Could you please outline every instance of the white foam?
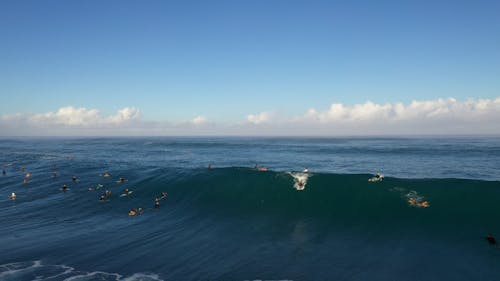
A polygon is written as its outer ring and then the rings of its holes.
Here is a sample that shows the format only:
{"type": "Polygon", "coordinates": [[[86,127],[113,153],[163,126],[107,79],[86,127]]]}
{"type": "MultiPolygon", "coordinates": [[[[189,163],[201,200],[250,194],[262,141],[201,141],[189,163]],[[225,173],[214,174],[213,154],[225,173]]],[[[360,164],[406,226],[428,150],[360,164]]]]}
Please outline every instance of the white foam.
{"type": "Polygon", "coordinates": [[[0,280],[13,280],[48,281],[53,280],[76,281],[108,280],[113,281],[159,281],[163,280],[157,274],[135,273],[133,275],[125,277],[117,273],[113,273],[98,271],[91,272],[77,271],[72,267],[64,265],[46,265],[39,261],[31,261],[29,262],[22,262],[0,265],[0,280]]]}
{"type": "Polygon", "coordinates": [[[293,177],[294,181],[294,185],[293,187],[297,190],[304,190],[306,186],[308,179],[311,175],[310,173],[296,172],[289,172],[288,174],[293,177]]]}

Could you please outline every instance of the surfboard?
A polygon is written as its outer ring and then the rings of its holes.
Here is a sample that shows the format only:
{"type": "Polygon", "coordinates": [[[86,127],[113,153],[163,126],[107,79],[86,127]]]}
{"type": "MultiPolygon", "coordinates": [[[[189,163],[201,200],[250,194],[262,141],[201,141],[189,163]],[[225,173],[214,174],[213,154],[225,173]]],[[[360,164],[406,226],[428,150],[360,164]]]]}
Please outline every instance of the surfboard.
{"type": "Polygon", "coordinates": [[[126,194],[121,194],[120,197],[123,197],[131,195],[133,192],[134,191],[130,191],[126,194]]]}

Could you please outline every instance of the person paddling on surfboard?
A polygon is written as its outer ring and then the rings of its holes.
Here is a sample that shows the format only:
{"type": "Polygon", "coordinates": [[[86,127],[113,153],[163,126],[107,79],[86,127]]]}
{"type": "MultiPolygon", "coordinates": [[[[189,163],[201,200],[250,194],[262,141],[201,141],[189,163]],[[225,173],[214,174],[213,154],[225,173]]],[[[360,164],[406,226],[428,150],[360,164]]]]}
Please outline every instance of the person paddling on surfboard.
{"type": "Polygon", "coordinates": [[[132,194],[133,191],[130,191],[127,187],[122,193],[120,196],[122,197],[129,196],[131,194],[132,194]]]}

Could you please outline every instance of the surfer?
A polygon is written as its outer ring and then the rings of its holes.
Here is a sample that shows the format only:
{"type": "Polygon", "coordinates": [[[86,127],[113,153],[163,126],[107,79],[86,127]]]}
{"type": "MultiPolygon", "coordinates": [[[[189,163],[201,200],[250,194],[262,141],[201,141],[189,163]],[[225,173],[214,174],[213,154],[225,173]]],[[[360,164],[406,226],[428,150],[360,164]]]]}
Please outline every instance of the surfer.
{"type": "Polygon", "coordinates": [[[160,200],[157,196],[155,199],[155,201],[154,208],[157,209],[161,208],[160,207],[160,200]]]}
{"type": "Polygon", "coordinates": [[[497,246],[498,246],[496,239],[492,234],[488,234],[486,237],[486,239],[490,245],[497,246]]]}
{"type": "Polygon", "coordinates": [[[408,201],[411,206],[417,206],[417,200],[415,198],[411,197],[408,201]]]}
{"type": "Polygon", "coordinates": [[[136,209],[130,209],[129,214],[129,216],[136,216],[138,212],[136,209]]]}
{"type": "Polygon", "coordinates": [[[110,177],[111,175],[110,174],[106,172],[107,173],[100,174],[100,176],[105,177],[110,177]]]}
{"type": "Polygon", "coordinates": [[[68,187],[65,183],[62,188],[62,191],[65,192],[68,190],[68,187]]]}
{"type": "Polygon", "coordinates": [[[430,206],[430,205],[428,201],[421,201],[423,202],[419,202],[418,205],[420,207],[426,208],[430,206]]]}
{"type": "Polygon", "coordinates": [[[121,197],[128,196],[133,193],[131,192],[133,191],[130,191],[127,187],[122,193],[121,197]]]}
{"type": "Polygon", "coordinates": [[[31,175],[28,171],[25,176],[25,178],[30,178],[31,176],[31,175]]]}
{"type": "Polygon", "coordinates": [[[18,197],[17,196],[13,191],[11,194],[12,195],[7,196],[10,198],[8,199],[14,200],[18,197]]]}
{"type": "Polygon", "coordinates": [[[375,182],[382,181],[384,177],[383,174],[379,173],[376,174],[372,177],[369,179],[367,180],[370,182],[375,182]]]}
{"type": "Polygon", "coordinates": [[[112,194],[110,190],[106,190],[105,193],[106,198],[110,196],[112,195],[110,194],[112,194]]]}
{"type": "Polygon", "coordinates": [[[72,179],[73,182],[77,182],[78,180],[79,179],[75,176],[73,176],[72,179]]]}
{"type": "Polygon", "coordinates": [[[162,200],[167,198],[168,195],[167,192],[162,192],[161,195],[160,199],[162,200]]]}
{"type": "Polygon", "coordinates": [[[258,171],[266,171],[269,170],[265,167],[262,167],[257,164],[255,164],[254,169],[256,169],[258,171]]]}
{"type": "Polygon", "coordinates": [[[120,184],[125,182],[127,180],[125,178],[121,177],[120,176],[118,183],[120,183],[120,184]]]}
{"type": "Polygon", "coordinates": [[[99,201],[104,202],[106,198],[106,196],[105,195],[101,195],[99,198],[99,201]]]}
{"type": "Polygon", "coordinates": [[[22,173],[23,172],[25,171],[25,167],[23,164],[20,169],[21,169],[22,173]]]}

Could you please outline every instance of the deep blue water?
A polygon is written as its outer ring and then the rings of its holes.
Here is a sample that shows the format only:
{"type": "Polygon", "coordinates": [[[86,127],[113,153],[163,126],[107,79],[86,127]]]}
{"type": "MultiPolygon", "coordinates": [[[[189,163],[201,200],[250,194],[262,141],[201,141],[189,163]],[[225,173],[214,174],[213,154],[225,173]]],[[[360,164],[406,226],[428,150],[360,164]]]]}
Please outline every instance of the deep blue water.
{"type": "Polygon", "coordinates": [[[500,138],[453,138],[96,138],[16,138],[0,140],[0,162],[7,175],[0,175],[0,280],[500,280],[500,248],[489,246],[484,237],[490,233],[500,238],[500,138]],[[382,182],[369,183],[368,179],[377,171],[386,175],[382,182]],[[154,198],[167,191],[168,196],[155,210],[154,198]],[[132,217],[127,214],[131,208],[144,208],[143,214],[132,217]],[[113,193],[103,203],[99,199],[106,189],[113,193]],[[429,208],[411,204],[411,200],[429,203],[429,208]],[[119,197],[125,187],[134,192],[129,196],[119,197]],[[269,171],[259,171],[253,168],[256,164],[267,167],[269,171]],[[13,191],[18,195],[15,201],[7,198],[13,191]],[[305,180],[305,186],[297,186],[299,179],[305,180]],[[65,183],[70,189],[66,192],[60,190],[65,183]],[[307,167],[311,174],[298,173],[307,167]],[[107,171],[112,177],[99,176],[107,171]],[[72,176],[78,176],[78,182],[72,182],[72,176]],[[124,183],[117,182],[120,177],[127,179],[124,183]],[[209,163],[216,169],[207,170],[209,163]],[[31,176],[23,183],[28,171],[31,176]]]}

